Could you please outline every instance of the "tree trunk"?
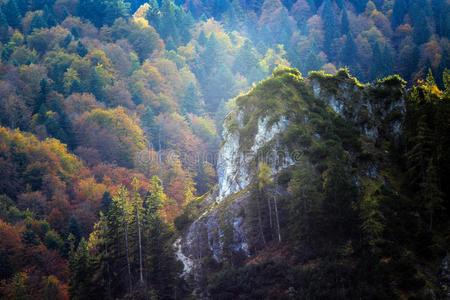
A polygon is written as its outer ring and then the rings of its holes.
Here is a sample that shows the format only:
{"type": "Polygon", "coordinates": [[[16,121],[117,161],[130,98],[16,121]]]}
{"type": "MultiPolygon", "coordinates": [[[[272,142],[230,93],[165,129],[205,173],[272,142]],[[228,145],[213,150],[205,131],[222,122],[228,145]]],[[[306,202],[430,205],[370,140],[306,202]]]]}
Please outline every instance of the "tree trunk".
{"type": "Polygon", "coordinates": [[[125,243],[126,255],[127,261],[127,265],[129,284],[129,292],[131,295],[132,289],[131,268],[130,265],[129,248],[128,243],[127,224],[125,210],[125,205],[123,197],[122,199],[122,203],[123,219],[124,233],[125,243]]]}
{"type": "Polygon", "coordinates": [[[273,228],[272,215],[271,203],[270,202],[270,197],[267,197],[267,200],[269,212],[269,216],[270,228],[273,228]]]}
{"type": "Polygon", "coordinates": [[[106,299],[112,299],[111,290],[111,283],[110,268],[108,259],[108,249],[106,240],[107,240],[105,235],[104,239],[105,238],[104,248],[105,248],[106,263],[107,275],[107,296],[108,298],[106,299]]]}
{"type": "MultiPolygon", "coordinates": [[[[281,235],[280,230],[279,217],[277,205],[277,191],[278,189],[277,182],[275,182],[274,203],[275,205],[275,211],[277,227],[278,239],[279,242],[281,242],[281,235]]],[[[274,179],[277,180],[277,178],[274,179]]]]}
{"type": "Polygon", "coordinates": [[[257,204],[258,215],[258,219],[260,235],[263,241],[264,247],[266,244],[266,243],[263,231],[262,222],[261,212],[259,200],[259,196],[256,200],[257,204]]]}
{"type": "Polygon", "coordinates": [[[138,235],[139,251],[139,255],[140,273],[140,281],[142,284],[143,280],[143,272],[142,255],[142,251],[141,234],[140,221],[139,214],[139,210],[138,203],[136,200],[136,211],[138,230],[138,235]]]}

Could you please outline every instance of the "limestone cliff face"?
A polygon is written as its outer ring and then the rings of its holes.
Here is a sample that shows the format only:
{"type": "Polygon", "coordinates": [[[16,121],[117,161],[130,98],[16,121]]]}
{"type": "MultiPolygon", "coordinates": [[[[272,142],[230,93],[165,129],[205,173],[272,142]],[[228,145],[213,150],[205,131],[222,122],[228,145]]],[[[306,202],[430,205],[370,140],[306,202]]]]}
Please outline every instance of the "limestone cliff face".
{"type": "Polygon", "coordinates": [[[377,81],[371,84],[362,85],[356,79],[351,77],[345,72],[341,72],[334,76],[330,76],[317,73],[312,73],[309,79],[311,84],[314,96],[324,101],[336,112],[347,119],[353,121],[360,132],[375,141],[380,138],[390,139],[398,137],[401,133],[401,126],[405,113],[404,92],[403,81],[399,77],[393,76],[383,80],[377,81]]]}
{"type": "MultiPolygon", "coordinates": [[[[281,136],[288,129],[294,119],[292,110],[284,97],[277,94],[278,102],[274,101],[273,108],[268,100],[271,96],[251,91],[247,96],[251,100],[235,107],[226,118],[223,125],[223,142],[217,163],[218,183],[214,190],[205,200],[203,212],[185,231],[175,243],[178,258],[184,263],[185,269],[184,275],[192,275],[197,282],[201,273],[200,265],[207,256],[221,263],[226,255],[226,248],[247,257],[254,253],[252,247],[251,226],[246,218],[249,214],[248,202],[250,197],[249,186],[256,174],[258,162],[266,162],[272,169],[272,175],[276,176],[282,170],[296,163],[294,153],[290,153],[281,136]]],[[[314,75],[307,79],[300,79],[303,90],[293,89],[298,95],[293,96],[300,98],[314,97],[325,101],[335,112],[352,121],[362,134],[374,139],[394,137],[399,134],[403,116],[403,89],[401,81],[384,82],[363,86],[346,74],[340,74],[336,76],[314,75]]],[[[372,166],[370,170],[376,178],[377,169],[372,166]]],[[[320,139],[319,134],[311,133],[314,138],[320,139]]],[[[309,122],[305,116],[305,123],[309,122]]],[[[201,293],[201,286],[197,292],[201,293]]]]}
{"type": "MultiPolygon", "coordinates": [[[[259,118],[257,122],[256,134],[248,151],[243,151],[240,142],[240,131],[245,125],[242,120],[244,112],[236,112],[236,120],[238,127],[233,129],[225,125],[223,131],[223,137],[224,143],[219,153],[218,163],[217,167],[219,183],[219,193],[217,201],[221,202],[229,196],[242,190],[247,187],[254,175],[251,170],[256,161],[254,160],[263,160],[280,159],[275,155],[281,150],[276,138],[288,126],[289,122],[285,116],[281,116],[278,122],[269,125],[269,117],[259,118]],[[263,153],[258,153],[258,151],[275,139],[275,144],[271,148],[263,153]]],[[[282,168],[292,163],[287,152],[281,167],[282,168]]],[[[280,167],[275,167],[275,172],[279,171],[280,167]]],[[[233,118],[232,113],[228,118],[233,118]]]]}
{"type": "Polygon", "coordinates": [[[208,208],[199,218],[192,223],[184,234],[175,243],[178,258],[185,266],[185,275],[199,268],[202,259],[208,256],[220,262],[224,255],[224,245],[226,238],[229,247],[236,253],[247,256],[251,254],[250,244],[248,234],[250,227],[245,218],[248,213],[248,204],[249,192],[245,190],[254,177],[256,170],[255,165],[261,160],[269,161],[273,163],[274,174],[293,163],[286,148],[281,146],[278,140],[278,135],[288,126],[289,122],[283,115],[278,122],[270,124],[268,117],[258,119],[256,131],[252,139],[251,145],[244,146],[249,150],[244,151],[240,134],[240,130],[246,125],[243,121],[243,111],[234,111],[229,114],[228,119],[224,124],[223,135],[224,142],[220,150],[217,166],[218,174],[218,184],[211,195],[206,200],[208,208]],[[237,127],[228,126],[231,123],[236,123],[237,127]],[[265,152],[260,151],[266,146],[265,152]],[[226,229],[229,235],[225,236],[226,229]]]}

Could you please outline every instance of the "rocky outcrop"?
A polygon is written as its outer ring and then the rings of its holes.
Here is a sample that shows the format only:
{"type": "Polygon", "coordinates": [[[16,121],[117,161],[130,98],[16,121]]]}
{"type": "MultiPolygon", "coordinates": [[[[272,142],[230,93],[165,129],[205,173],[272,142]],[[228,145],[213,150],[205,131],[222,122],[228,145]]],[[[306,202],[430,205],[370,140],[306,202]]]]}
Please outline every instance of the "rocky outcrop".
{"type": "Polygon", "coordinates": [[[277,122],[270,124],[269,117],[258,119],[256,131],[252,138],[252,144],[246,145],[247,151],[242,151],[243,147],[240,131],[245,125],[243,121],[243,111],[231,113],[230,117],[237,127],[228,126],[230,122],[224,124],[223,134],[224,142],[220,150],[217,167],[218,171],[218,185],[210,197],[206,200],[208,207],[200,217],[192,223],[183,235],[176,241],[175,245],[177,256],[185,265],[184,272],[185,276],[194,269],[199,268],[203,258],[211,257],[219,262],[223,259],[225,246],[232,249],[233,253],[248,256],[251,252],[248,233],[251,229],[245,218],[248,213],[248,203],[249,193],[246,189],[256,172],[255,166],[261,160],[273,163],[274,175],[284,168],[294,163],[287,151],[279,142],[278,136],[290,123],[285,117],[281,117],[277,122]],[[261,152],[264,147],[265,151],[261,152]]]}
{"type": "Polygon", "coordinates": [[[255,160],[264,161],[279,159],[276,155],[280,150],[287,154],[282,156],[284,167],[291,162],[290,158],[285,149],[280,149],[279,143],[272,148],[264,153],[257,152],[270,142],[288,126],[289,122],[283,115],[276,123],[269,125],[269,117],[259,118],[257,122],[257,127],[253,142],[248,151],[242,151],[240,144],[240,129],[244,127],[242,119],[243,112],[238,112],[236,120],[238,128],[230,128],[224,125],[223,135],[224,143],[219,153],[219,157],[217,166],[219,183],[219,196],[217,201],[223,201],[227,197],[246,188],[250,182],[253,175],[252,167],[255,163],[255,160]]]}
{"type": "Polygon", "coordinates": [[[353,121],[360,132],[375,141],[381,138],[386,140],[399,137],[401,133],[401,126],[405,114],[404,91],[404,86],[405,82],[398,76],[392,76],[374,83],[365,85],[361,84],[344,70],[340,70],[336,76],[326,75],[318,72],[314,72],[310,75],[309,79],[313,92],[314,96],[326,102],[335,112],[349,120],[353,121]]]}
{"type": "MultiPolygon", "coordinates": [[[[298,98],[288,100],[279,95],[273,101],[260,90],[250,92],[230,113],[224,121],[223,136],[224,141],[219,153],[217,166],[218,184],[212,194],[205,198],[203,213],[189,226],[175,244],[177,256],[185,265],[184,275],[191,274],[196,281],[203,261],[208,257],[220,263],[228,255],[230,249],[236,254],[248,256],[254,253],[251,237],[252,228],[247,217],[249,213],[249,186],[257,174],[258,164],[265,161],[272,169],[272,176],[276,176],[284,169],[295,163],[297,153],[290,153],[285,143],[281,142],[283,133],[288,130],[295,115],[290,107],[303,105],[307,110],[307,102],[301,99],[314,97],[325,101],[335,112],[352,121],[361,132],[374,140],[398,135],[404,108],[402,82],[395,78],[390,81],[375,83],[376,87],[361,85],[345,72],[336,76],[314,75],[307,80],[300,78],[298,71],[290,70],[289,76],[294,77],[296,81],[290,93],[286,93],[298,98]]],[[[376,178],[378,172],[375,166],[369,166],[367,177],[376,178]]],[[[270,88],[277,84],[281,89],[285,88],[284,83],[280,84],[278,77],[273,77],[270,88]]],[[[307,114],[303,118],[304,126],[310,126],[307,114]]],[[[320,141],[321,136],[313,131],[311,135],[320,141]]],[[[284,72],[279,72],[278,76],[282,77],[284,72]]]]}

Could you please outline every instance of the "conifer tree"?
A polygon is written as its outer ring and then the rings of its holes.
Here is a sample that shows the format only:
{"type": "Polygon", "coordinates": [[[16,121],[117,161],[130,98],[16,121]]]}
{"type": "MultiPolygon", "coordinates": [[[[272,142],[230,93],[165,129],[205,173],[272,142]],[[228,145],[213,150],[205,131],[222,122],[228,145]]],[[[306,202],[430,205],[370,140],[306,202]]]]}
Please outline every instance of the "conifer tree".
{"type": "Polygon", "coordinates": [[[234,73],[239,73],[244,76],[248,76],[251,70],[254,66],[258,65],[259,60],[256,51],[252,47],[249,40],[246,40],[243,45],[239,49],[239,51],[233,63],[232,69],[234,73]]]}
{"type": "Polygon", "coordinates": [[[132,292],[132,277],[131,273],[130,250],[129,246],[128,227],[128,207],[127,203],[128,199],[128,192],[123,185],[119,187],[119,191],[117,197],[117,201],[120,201],[120,207],[122,211],[122,223],[124,235],[123,235],[125,243],[125,250],[127,267],[128,283],[128,290],[130,295],[132,292]]]}
{"type": "Polygon", "coordinates": [[[293,237],[297,248],[301,249],[307,258],[318,239],[320,230],[317,225],[324,221],[320,217],[320,210],[323,200],[323,194],[318,190],[319,181],[316,177],[313,166],[304,159],[298,162],[298,168],[293,175],[290,184],[293,191],[293,196],[289,202],[289,229],[293,237]]]}
{"type": "MultiPolygon", "coordinates": [[[[323,228],[324,232],[329,232],[333,235],[328,237],[329,241],[342,242],[341,238],[346,237],[350,238],[352,235],[352,230],[355,226],[356,217],[353,208],[353,206],[356,202],[358,194],[355,185],[351,183],[343,167],[338,154],[337,153],[326,173],[326,177],[323,188],[324,192],[324,200],[322,206],[322,210],[324,214],[328,219],[323,228]]],[[[338,150],[332,149],[333,152],[338,150]]]]}
{"type": "Polygon", "coordinates": [[[108,213],[112,200],[112,198],[109,192],[107,191],[105,191],[102,196],[101,202],[102,204],[102,211],[106,214],[108,213]]]}
{"type": "Polygon", "coordinates": [[[160,130],[158,125],[155,120],[155,117],[153,111],[150,106],[147,106],[144,114],[142,117],[142,122],[143,128],[148,138],[151,142],[155,150],[158,151],[161,149],[160,130]]]}
{"type": "Polygon", "coordinates": [[[44,28],[48,26],[47,22],[46,21],[41,14],[38,13],[34,15],[32,21],[31,20],[30,31],[31,31],[34,29],[44,28]]]}
{"type": "Polygon", "coordinates": [[[344,9],[342,14],[341,23],[341,33],[347,35],[348,35],[350,31],[350,27],[348,18],[347,11],[348,10],[344,9]]]}
{"type": "Polygon", "coordinates": [[[354,40],[350,32],[347,36],[346,41],[344,47],[342,51],[341,58],[343,65],[348,67],[352,70],[355,66],[355,62],[358,60],[354,57],[356,56],[357,58],[357,48],[354,40]]]}
{"type": "MultiPolygon", "coordinates": [[[[9,26],[5,15],[3,12],[3,9],[1,5],[0,6],[0,39],[2,42],[6,41],[7,36],[8,26],[9,26]]],[[[2,52],[2,61],[3,59],[3,50],[2,52]]]]}
{"type": "Polygon", "coordinates": [[[163,191],[160,179],[154,175],[150,181],[150,192],[145,200],[145,206],[147,207],[144,218],[144,228],[145,236],[148,237],[146,251],[147,251],[146,268],[148,271],[148,285],[151,289],[156,291],[159,297],[164,298],[171,298],[177,287],[177,277],[181,270],[179,262],[177,262],[171,244],[169,243],[172,233],[160,213],[161,208],[165,205],[166,200],[166,196],[163,191]]]}
{"type": "Polygon", "coordinates": [[[193,114],[200,115],[202,111],[202,104],[200,92],[197,88],[193,82],[191,82],[186,89],[186,90],[182,99],[182,111],[187,114],[191,113],[193,114]]]}
{"type": "Polygon", "coordinates": [[[395,0],[394,3],[392,17],[392,25],[393,29],[397,28],[397,26],[403,23],[403,21],[404,17],[408,10],[407,4],[407,0],[395,0]]]}
{"type": "Polygon", "coordinates": [[[207,38],[205,33],[204,30],[201,30],[198,38],[198,43],[202,46],[206,46],[207,41],[208,43],[208,38],[207,38]]]}
{"type": "Polygon", "coordinates": [[[321,16],[323,21],[324,27],[324,48],[325,52],[329,55],[331,60],[333,59],[333,55],[335,52],[332,46],[334,39],[338,37],[338,26],[336,13],[333,5],[331,0],[325,0],[323,7],[322,14],[321,16]]]}
{"type": "Polygon", "coordinates": [[[8,24],[13,27],[15,28],[19,26],[21,18],[20,12],[18,7],[17,4],[16,0],[8,0],[4,5],[2,10],[5,15],[8,24]]]}
{"type": "Polygon", "coordinates": [[[68,234],[69,234],[73,235],[75,243],[74,241],[74,244],[76,248],[82,237],[82,231],[80,225],[76,216],[74,215],[73,214],[69,220],[68,230],[68,234]]]}
{"type": "Polygon", "coordinates": [[[142,199],[138,191],[138,182],[135,177],[132,182],[133,190],[133,196],[132,194],[134,204],[135,218],[136,227],[137,233],[137,242],[139,262],[139,280],[142,285],[144,283],[143,270],[143,266],[142,243],[142,224],[143,214],[142,199]]]}
{"type": "Polygon", "coordinates": [[[78,300],[86,299],[90,297],[91,284],[92,274],[90,268],[90,262],[91,258],[88,252],[87,244],[86,240],[83,237],[76,248],[73,240],[70,246],[69,259],[70,278],[69,279],[69,290],[71,297],[71,299],[78,300]]]}

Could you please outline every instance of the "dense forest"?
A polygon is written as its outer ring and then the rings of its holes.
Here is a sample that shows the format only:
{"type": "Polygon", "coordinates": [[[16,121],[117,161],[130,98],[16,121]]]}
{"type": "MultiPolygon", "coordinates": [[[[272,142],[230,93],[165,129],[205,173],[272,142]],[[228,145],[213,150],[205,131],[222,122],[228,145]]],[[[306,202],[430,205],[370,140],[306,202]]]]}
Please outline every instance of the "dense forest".
{"type": "MultiPolygon", "coordinates": [[[[187,299],[445,299],[450,289],[448,211],[450,164],[450,3],[446,0],[230,0],[218,1],[195,0],[0,0],[0,299],[187,299]],[[301,160],[272,177],[273,166],[263,163],[255,167],[257,175],[245,190],[251,213],[248,217],[251,251],[245,254],[232,248],[233,229],[225,224],[221,228],[223,256],[220,260],[207,256],[198,259],[196,274],[188,274],[180,256],[180,238],[194,221],[202,217],[218,183],[217,155],[223,144],[223,123],[233,129],[230,118],[235,111],[250,112],[240,136],[252,140],[259,125],[257,117],[288,115],[290,124],[279,137],[286,150],[303,152],[301,160]],[[338,98],[349,99],[340,115],[314,89],[315,83],[328,87],[338,98]],[[403,103],[398,110],[389,109],[397,99],[403,103]],[[358,102],[368,98],[370,109],[358,102]],[[351,85],[352,92],[339,92],[351,85]]],[[[221,209],[242,193],[223,202],[221,209]]]]}

